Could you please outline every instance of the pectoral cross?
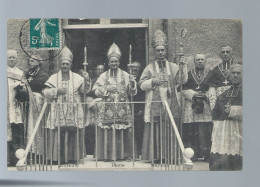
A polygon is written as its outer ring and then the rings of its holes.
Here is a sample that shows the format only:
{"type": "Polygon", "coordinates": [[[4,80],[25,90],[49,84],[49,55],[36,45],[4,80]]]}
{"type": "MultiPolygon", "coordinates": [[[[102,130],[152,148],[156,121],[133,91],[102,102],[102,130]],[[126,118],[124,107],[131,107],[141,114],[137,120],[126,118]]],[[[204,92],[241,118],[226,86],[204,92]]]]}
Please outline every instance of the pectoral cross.
{"type": "Polygon", "coordinates": [[[196,88],[196,89],[200,89],[200,85],[199,84],[196,88]]]}
{"type": "Polygon", "coordinates": [[[226,78],[225,81],[223,82],[226,86],[229,82],[229,80],[228,82],[226,78]]]}
{"type": "Polygon", "coordinates": [[[30,82],[34,79],[31,77],[30,77],[28,78],[28,82],[30,82]]]}

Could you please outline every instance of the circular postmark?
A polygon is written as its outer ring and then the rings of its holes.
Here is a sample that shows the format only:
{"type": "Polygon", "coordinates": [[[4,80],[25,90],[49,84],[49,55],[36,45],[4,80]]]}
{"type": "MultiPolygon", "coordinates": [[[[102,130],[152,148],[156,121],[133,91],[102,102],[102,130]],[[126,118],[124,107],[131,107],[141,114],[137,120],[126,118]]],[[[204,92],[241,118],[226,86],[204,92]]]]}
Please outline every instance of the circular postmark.
{"type": "MultiPolygon", "coordinates": [[[[46,26],[42,23],[41,28],[37,28],[42,30],[44,31],[39,31],[39,36],[32,36],[32,25],[30,25],[30,23],[31,19],[29,19],[25,21],[20,30],[19,36],[19,40],[20,46],[23,52],[30,58],[40,61],[51,61],[61,53],[62,49],[62,35],[61,24],[59,20],[58,25],[48,20],[44,22],[51,24],[53,25],[50,25],[56,28],[57,32],[52,27],[48,33],[46,30],[46,26]],[[44,50],[49,52],[48,57],[37,59],[36,53],[40,51],[44,51],[44,50]],[[55,42],[54,38],[55,36],[59,39],[56,43],[56,46],[52,47],[54,42],[55,42]],[[47,38],[45,35],[44,37],[44,32],[47,33],[47,38]],[[55,35],[52,38],[51,34],[55,35]],[[59,29],[57,29],[58,26],[59,29]]],[[[38,19],[36,23],[38,23],[34,28],[39,25],[40,21],[43,22],[42,19],[38,19]]],[[[66,32],[64,32],[65,37],[66,39],[66,32]]]]}

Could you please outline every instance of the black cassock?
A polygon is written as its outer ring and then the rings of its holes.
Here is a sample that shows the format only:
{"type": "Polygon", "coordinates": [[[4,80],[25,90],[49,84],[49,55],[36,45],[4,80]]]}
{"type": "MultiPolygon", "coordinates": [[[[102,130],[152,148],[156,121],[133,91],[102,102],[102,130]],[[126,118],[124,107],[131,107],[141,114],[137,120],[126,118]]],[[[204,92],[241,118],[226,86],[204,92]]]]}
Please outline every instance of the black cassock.
{"type": "MultiPolygon", "coordinates": [[[[135,103],[134,106],[134,121],[135,139],[137,147],[137,155],[141,155],[143,137],[144,125],[144,103],[135,103]]],[[[144,102],[145,100],[145,92],[142,90],[141,89],[139,85],[137,85],[137,96],[136,94],[133,98],[134,102],[144,102]]],[[[136,80],[139,81],[140,77],[137,77],[136,80]]]]}
{"type": "MultiPolygon", "coordinates": [[[[193,160],[197,160],[198,157],[204,157],[205,160],[209,160],[211,141],[212,125],[213,127],[212,120],[208,100],[204,101],[203,100],[204,108],[202,113],[198,114],[192,109],[192,103],[184,93],[185,101],[184,107],[183,124],[182,128],[184,147],[190,147],[194,150],[195,156],[194,154],[193,160]]],[[[207,92],[209,87],[206,81],[208,74],[203,70],[205,69],[200,70],[192,69],[188,74],[188,79],[187,83],[183,85],[183,91],[192,95],[193,95],[195,91],[205,93],[207,92]]]]}
{"type": "Polygon", "coordinates": [[[32,92],[36,92],[41,93],[42,90],[45,82],[48,80],[49,76],[48,74],[41,70],[39,70],[38,73],[33,76],[32,76],[28,73],[27,72],[26,77],[28,81],[28,83],[32,91],[32,92]]]}
{"type": "Polygon", "coordinates": [[[211,109],[213,109],[214,108],[217,97],[228,89],[230,88],[231,83],[229,79],[229,70],[231,66],[237,63],[237,62],[232,59],[228,62],[223,62],[218,65],[212,70],[209,72],[207,77],[205,81],[206,83],[209,87],[209,98],[211,109]]]}
{"type": "Polygon", "coordinates": [[[242,170],[242,85],[233,86],[228,90],[222,94],[217,98],[217,101],[212,115],[213,115],[214,126],[212,134],[212,145],[210,157],[210,162],[209,166],[210,170],[242,170]],[[232,106],[229,114],[225,112],[226,106],[228,105],[232,106]]]}

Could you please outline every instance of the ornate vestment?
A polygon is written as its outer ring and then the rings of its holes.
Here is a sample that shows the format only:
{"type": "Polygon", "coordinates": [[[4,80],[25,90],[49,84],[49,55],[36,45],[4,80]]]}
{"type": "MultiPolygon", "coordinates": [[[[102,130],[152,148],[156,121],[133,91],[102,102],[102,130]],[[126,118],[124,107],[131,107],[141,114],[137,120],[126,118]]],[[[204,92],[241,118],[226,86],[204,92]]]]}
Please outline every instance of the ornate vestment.
{"type": "MultiPolygon", "coordinates": [[[[164,111],[159,109],[162,107],[162,103],[159,101],[168,101],[171,111],[176,122],[177,125],[181,116],[180,104],[177,93],[177,89],[178,85],[181,81],[181,77],[179,73],[179,68],[176,64],[169,62],[166,59],[165,64],[155,61],[147,66],[144,70],[141,76],[139,83],[142,90],[146,91],[144,119],[146,123],[144,130],[143,140],[142,147],[142,159],[152,161],[151,152],[152,150],[150,145],[154,142],[154,146],[153,150],[154,154],[154,159],[158,159],[161,158],[160,153],[160,148],[162,145],[162,158],[164,158],[164,153],[168,151],[165,148],[165,140],[160,145],[160,139],[159,135],[160,133],[160,129],[159,116],[162,121],[162,134],[163,140],[167,135],[165,126],[167,122],[164,119],[164,111]],[[153,87],[152,83],[152,78],[159,78],[163,81],[163,85],[153,87]],[[151,125],[149,125],[152,117],[155,117],[154,135],[151,135],[151,125]]],[[[185,64],[183,71],[182,81],[184,84],[187,80],[187,67],[185,64]]],[[[172,140],[172,145],[174,144],[172,140]]]]}
{"type": "Polygon", "coordinates": [[[97,126],[98,124],[97,133],[97,148],[95,157],[99,160],[108,159],[124,159],[132,156],[132,151],[133,147],[132,142],[132,116],[129,103],[128,96],[131,95],[135,95],[137,91],[136,84],[134,88],[130,88],[129,74],[126,72],[118,68],[116,76],[111,76],[111,70],[109,70],[100,75],[100,76],[93,87],[93,91],[97,97],[102,98],[102,103],[97,104],[98,111],[97,126]],[[107,90],[107,86],[114,85],[117,89],[111,92],[107,90]]]}
{"type": "MultiPolygon", "coordinates": [[[[142,90],[146,91],[145,108],[145,122],[150,122],[150,113],[152,109],[153,116],[160,116],[160,111],[161,103],[151,103],[154,101],[162,101],[167,100],[171,108],[172,113],[175,118],[180,118],[180,106],[177,93],[177,87],[181,80],[180,81],[179,67],[175,64],[166,60],[165,67],[159,67],[159,64],[155,61],[147,66],[144,70],[141,76],[139,83],[142,90]],[[153,87],[152,82],[152,78],[158,78],[159,76],[163,77],[165,81],[164,85],[153,87]]],[[[187,75],[187,66],[184,66],[184,70],[182,80],[184,84],[187,80],[188,76],[187,75]]]]}
{"type": "Polygon", "coordinates": [[[93,91],[94,91],[97,97],[102,97],[102,102],[108,102],[106,103],[98,103],[98,116],[97,123],[99,127],[104,128],[126,129],[132,126],[132,119],[130,107],[129,103],[128,94],[136,95],[136,87],[133,91],[129,89],[129,74],[121,69],[117,69],[117,76],[115,77],[110,76],[111,69],[101,74],[93,87],[93,91]],[[117,91],[112,93],[108,92],[106,88],[109,85],[116,85],[117,91]]]}
{"type": "MultiPolygon", "coordinates": [[[[61,127],[71,127],[69,126],[83,128],[83,108],[81,103],[80,92],[83,92],[82,89],[84,78],[77,74],[70,71],[69,74],[71,79],[67,81],[63,81],[61,71],[51,76],[45,84],[48,87],[44,90],[44,94],[47,99],[51,99],[51,106],[47,121],[47,127],[53,129],[61,124],[61,127]],[[58,95],[57,97],[57,92],[58,88],[66,88],[67,92],[65,95],[58,95]]],[[[89,90],[91,85],[86,85],[87,93],[89,90]]]]}

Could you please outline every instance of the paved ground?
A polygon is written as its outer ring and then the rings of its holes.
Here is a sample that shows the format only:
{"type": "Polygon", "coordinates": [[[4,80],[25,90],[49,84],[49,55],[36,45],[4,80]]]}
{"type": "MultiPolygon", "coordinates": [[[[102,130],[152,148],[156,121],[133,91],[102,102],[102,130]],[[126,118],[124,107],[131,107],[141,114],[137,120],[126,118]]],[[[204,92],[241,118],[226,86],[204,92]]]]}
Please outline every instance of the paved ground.
{"type": "MultiPolygon", "coordinates": [[[[109,171],[113,170],[120,171],[136,171],[134,170],[141,171],[173,171],[177,170],[178,171],[182,171],[184,170],[183,166],[179,166],[169,165],[168,167],[162,166],[159,164],[155,164],[153,168],[150,163],[145,163],[144,161],[136,160],[133,166],[133,162],[122,161],[112,162],[95,161],[92,156],[88,155],[84,160],[84,164],[80,164],[79,166],[72,164],[61,165],[60,171],[103,171],[101,170],[109,171]]],[[[208,171],[209,169],[209,164],[205,162],[199,161],[193,163],[193,167],[192,171],[208,171]]],[[[8,171],[16,171],[18,170],[14,167],[10,167],[9,166],[8,171]]],[[[51,167],[53,171],[58,171],[58,167],[56,165],[51,167]]],[[[30,171],[31,169],[29,165],[26,170],[30,171]]],[[[37,165],[36,167],[37,171],[39,169],[39,165],[37,165]]],[[[47,170],[49,171],[50,170],[50,166],[48,166],[47,170]]],[[[34,167],[33,165],[32,170],[35,170],[35,165],[34,167]]]]}

